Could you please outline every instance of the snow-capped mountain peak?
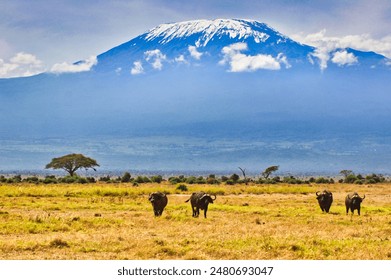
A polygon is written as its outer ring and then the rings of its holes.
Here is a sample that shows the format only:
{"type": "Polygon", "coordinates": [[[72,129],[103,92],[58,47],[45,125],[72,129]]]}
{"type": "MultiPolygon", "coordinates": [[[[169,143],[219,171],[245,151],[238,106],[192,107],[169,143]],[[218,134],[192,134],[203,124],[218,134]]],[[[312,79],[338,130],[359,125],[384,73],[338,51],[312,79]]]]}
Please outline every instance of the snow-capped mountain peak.
{"type": "Polygon", "coordinates": [[[254,21],[231,19],[217,19],[213,20],[201,20],[187,21],[176,23],[162,24],[152,29],[146,33],[145,41],[151,41],[157,39],[161,44],[165,44],[175,39],[181,39],[189,37],[196,34],[202,34],[196,42],[196,47],[205,47],[212,38],[217,36],[219,39],[223,36],[228,36],[233,39],[234,38],[238,40],[253,37],[255,42],[259,43],[261,42],[265,42],[270,36],[268,31],[276,32],[265,24],[254,21]]]}
{"type": "Polygon", "coordinates": [[[252,72],[260,70],[275,70],[288,69],[292,70],[306,68],[309,72],[318,69],[325,70],[329,65],[337,67],[385,67],[385,59],[380,55],[362,52],[351,49],[324,50],[295,41],[272,28],[264,23],[252,20],[234,19],[216,19],[212,20],[195,20],[163,24],[151,29],[143,34],[98,56],[98,64],[93,70],[119,73],[122,69],[133,75],[147,73],[151,71],[167,69],[171,66],[184,65],[189,69],[193,66],[204,66],[211,70],[234,72],[252,72]]]}

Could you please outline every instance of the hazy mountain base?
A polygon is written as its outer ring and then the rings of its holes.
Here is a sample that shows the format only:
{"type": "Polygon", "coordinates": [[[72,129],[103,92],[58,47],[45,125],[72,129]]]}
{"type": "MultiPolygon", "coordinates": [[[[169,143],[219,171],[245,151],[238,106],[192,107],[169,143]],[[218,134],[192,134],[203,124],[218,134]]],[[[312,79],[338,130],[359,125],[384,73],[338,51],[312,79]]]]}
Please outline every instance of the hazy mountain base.
{"type": "Polygon", "coordinates": [[[238,167],[246,168],[248,175],[257,175],[269,165],[279,165],[281,173],[304,174],[338,174],[340,170],[347,169],[353,170],[358,173],[373,173],[389,174],[388,164],[391,151],[390,138],[368,136],[358,140],[350,138],[325,138],[301,140],[280,137],[275,139],[261,138],[254,140],[235,138],[235,139],[170,136],[136,136],[130,137],[112,138],[108,137],[82,138],[72,138],[66,139],[58,138],[46,139],[0,140],[0,158],[8,160],[0,162],[0,168],[1,172],[24,170],[36,170],[44,172],[44,166],[54,157],[69,153],[79,152],[96,159],[101,166],[97,170],[124,171],[136,172],[141,171],[158,174],[168,174],[177,172],[194,173],[205,172],[205,175],[214,173],[225,174],[240,173],[238,167]]]}
{"type": "Polygon", "coordinates": [[[1,135],[0,158],[0,170],[40,170],[53,158],[68,153],[79,152],[96,159],[104,170],[136,170],[167,171],[174,170],[224,172],[237,171],[238,165],[256,174],[269,165],[280,165],[282,172],[338,173],[341,169],[350,169],[359,172],[389,173],[391,127],[390,116],[391,96],[388,92],[389,71],[360,71],[356,69],[328,69],[324,74],[317,70],[273,72],[263,71],[252,73],[230,73],[222,69],[212,69],[205,67],[190,69],[182,68],[136,77],[112,74],[87,73],[76,75],[42,75],[25,79],[0,80],[0,131],[1,135]]]}

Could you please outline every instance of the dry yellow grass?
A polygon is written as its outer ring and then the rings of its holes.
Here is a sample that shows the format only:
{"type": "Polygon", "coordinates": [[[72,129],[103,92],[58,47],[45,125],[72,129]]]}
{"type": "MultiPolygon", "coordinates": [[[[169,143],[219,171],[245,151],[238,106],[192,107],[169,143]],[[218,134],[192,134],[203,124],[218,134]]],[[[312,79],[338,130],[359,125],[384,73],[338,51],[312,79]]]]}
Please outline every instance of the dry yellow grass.
{"type": "Polygon", "coordinates": [[[390,184],[363,186],[339,184],[290,186],[286,185],[238,185],[234,186],[188,185],[189,191],[182,193],[174,185],[164,184],[147,184],[133,187],[129,184],[51,185],[0,185],[0,259],[124,259],[312,259],[316,260],[333,259],[375,259],[384,260],[391,259],[391,205],[390,184]],[[204,189],[217,194],[217,199],[208,212],[208,218],[192,218],[190,204],[184,202],[193,191],[204,189]],[[344,197],[346,193],[353,190],[366,195],[362,208],[362,216],[345,215],[344,197]],[[161,217],[155,218],[147,197],[148,193],[155,190],[168,191],[169,203],[161,217]],[[334,201],[329,214],[322,213],[317,204],[314,193],[326,187],[334,193],[334,201]]]}

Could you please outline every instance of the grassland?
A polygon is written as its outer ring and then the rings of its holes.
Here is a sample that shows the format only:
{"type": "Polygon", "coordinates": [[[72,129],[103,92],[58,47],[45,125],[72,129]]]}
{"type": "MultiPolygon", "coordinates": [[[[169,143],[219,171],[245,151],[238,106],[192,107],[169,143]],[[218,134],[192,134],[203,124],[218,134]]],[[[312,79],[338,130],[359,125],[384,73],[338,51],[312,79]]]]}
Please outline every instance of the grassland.
{"type": "Polygon", "coordinates": [[[242,259],[306,259],[321,260],[332,259],[391,260],[391,184],[361,185],[338,184],[322,185],[214,185],[188,185],[188,191],[179,191],[175,185],[164,182],[160,184],[141,184],[135,187],[130,184],[73,184],[37,185],[24,183],[0,185],[0,259],[65,259],[69,260],[84,259],[242,259]],[[218,196],[216,202],[209,207],[208,218],[192,218],[190,204],[184,202],[192,192],[202,190],[218,196]],[[344,197],[350,190],[367,195],[362,205],[361,216],[345,214],[344,197]],[[161,217],[155,219],[147,196],[152,191],[163,191],[168,193],[169,203],[161,217]],[[321,213],[314,193],[325,188],[334,193],[334,201],[329,214],[321,213]]]}

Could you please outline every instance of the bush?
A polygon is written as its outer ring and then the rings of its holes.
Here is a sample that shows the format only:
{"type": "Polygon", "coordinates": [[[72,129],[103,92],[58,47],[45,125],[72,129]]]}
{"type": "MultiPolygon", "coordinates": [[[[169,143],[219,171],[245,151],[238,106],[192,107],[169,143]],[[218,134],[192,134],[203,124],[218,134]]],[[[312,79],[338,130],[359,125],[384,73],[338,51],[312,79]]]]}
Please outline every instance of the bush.
{"type": "Polygon", "coordinates": [[[99,181],[104,182],[109,182],[111,179],[109,175],[105,176],[101,177],[100,176],[99,181]]]}
{"type": "Polygon", "coordinates": [[[221,178],[221,182],[225,182],[229,180],[229,178],[225,176],[222,176],[221,178]]]}
{"type": "Polygon", "coordinates": [[[357,178],[354,174],[350,174],[345,178],[344,182],[347,183],[354,183],[357,179],[357,178]]]}
{"type": "Polygon", "coordinates": [[[185,183],[187,179],[186,179],[184,175],[181,175],[177,177],[171,177],[168,179],[171,184],[185,183]]]}
{"type": "Polygon", "coordinates": [[[320,184],[327,184],[331,182],[327,179],[323,177],[320,177],[316,179],[315,182],[315,183],[320,184]]]}
{"type": "Polygon", "coordinates": [[[195,176],[191,176],[187,178],[186,181],[187,184],[196,184],[197,182],[197,178],[195,176]]]}
{"type": "Polygon", "coordinates": [[[151,181],[148,177],[144,176],[137,176],[137,178],[133,181],[139,184],[144,183],[150,183],[151,181]]]}
{"type": "Polygon", "coordinates": [[[78,177],[80,178],[77,178],[76,182],[81,184],[85,184],[89,182],[88,181],[87,179],[83,177],[78,177]]]}
{"type": "Polygon", "coordinates": [[[378,183],[386,181],[384,180],[386,179],[382,176],[384,175],[372,174],[371,175],[367,175],[365,178],[366,182],[370,184],[374,184],[378,183]]]}
{"type": "Polygon", "coordinates": [[[235,174],[232,174],[230,177],[231,180],[235,182],[237,182],[239,179],[240,178],[239,175],[235,174]]]}
{"type": "Polygon", "coordinates": [[[179,185],[175,188],[178,190],[183,191],[188,191],[188,189],[186,185],[184,184],[177,184],[179,185]]]}
{"type": "Polygon", "coordinates": [[[197,179],[196,183],[199,184],[206,184],[206,179],[201,176],[200,175],[197,179]]]}
{"type": "Polygon", "coordinates": [[[128,172],[125,172],[121,178],[121,182],[125,183],[130,182],[131,176],[132,175],[128,172]]]}
{"type": "Polygon", "coordinates": [[[44,180],[43,181],[44,184],[57,184],[58,182],[58,181],[54,175],[49,175],[51,176],[46,176],[44,180]]]}
{"type": "Polygon", "coordinates": [[[20,183],[22,180],[21,175],[15,175],[12,179],[14,183],[20,183]]]}
{"type": "Polygon", "coordinates": [[[220,182],[214,177],[209,177],[206,179],[206,183],[209,184],[219,184],[220,182]]]}
{"type": "Polygon", "coordinates": [[[161,175],[155,175],[157,176],[152,176],[151,179],[152,182],[156,183],[160,183],[164,180],[163,179],[161,175]]]}
{"type": "Polygon", "coordinates": [[[24,181],[28,182],[29,183],[39,183],[39,178],[35,176],[31,176],[33,177],[28,177],[23,180],[24,181]]]}
{"type": "Polygon", "coordinates": [[[77,181],[79,177],[73,176],[68,176],[61,178],[59,181],[63,183],[69,183],[69,184],[77,182],[77,181]]]}
{"type": "Polygon", "coordinates": [[[235,185],[235,183],[232,179],[228,179],[228,180],[224,182],[228,185],[235,185]]]}
{"type": "Polygon", "coordinates": [[[86,179],[88,182],[89,183],[95,183],[96,181],[97,180],[93,177],[86,177],[86,179]]]}

